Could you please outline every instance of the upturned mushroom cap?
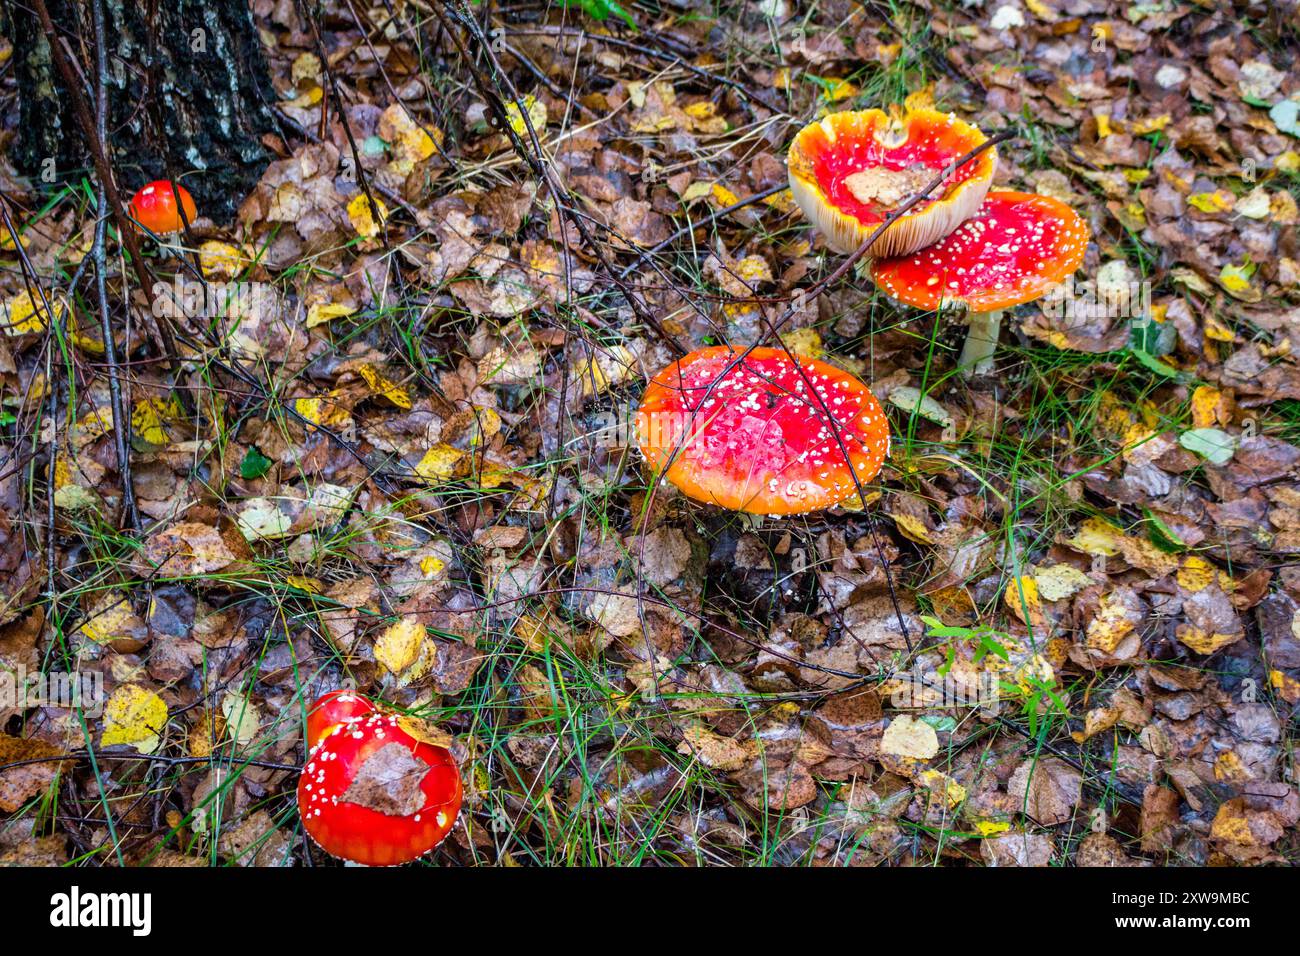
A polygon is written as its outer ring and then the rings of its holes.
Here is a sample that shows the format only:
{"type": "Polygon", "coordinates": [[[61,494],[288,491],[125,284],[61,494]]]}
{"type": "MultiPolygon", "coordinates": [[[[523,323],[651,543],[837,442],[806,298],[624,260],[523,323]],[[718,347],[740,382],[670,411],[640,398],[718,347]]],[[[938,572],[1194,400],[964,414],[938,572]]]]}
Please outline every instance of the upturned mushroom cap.
{"type": "Polygon", "coordinates": [[[152,232],[161,235],[182,231],[186,222],[193,224],[197,216],[197,209],[189,192],[182,186],[167,180],[157,180],[146,185],[136,192],[130,201],[130,214],[135,221],[152,232]],[[177,207],[176,198],[179,194],[181,207],[177,207]],[[180,208],[184,210],[184,221],[181,216],[180,208]]]}
{"type": "Polygon", "coordinates": [[[831,506],[855,494],[854,472],[862,484],[876,477],[889,450],[890,435],[886,416],[869,388],[851,374],[820,361],[797,356],[797,363],[781,348],[755,348],[733,367],[743,352],[726,345],[696,350],[660,372],[647,388],[637,419],[638,445],[650,464],[690,498],[730,509],[773,516],[811,512],[831,506]]]}
{"type": "MultiPolygon", "coordinates": [[[[895,123],[881,110],[833,113],[804,128],[794,139],[787,158],[791,193],[807,218],[821,230],[832,248],[843,253],[852,253],[899,204],[928,185],[943,169],[988,139],[980,130],[954,116],[931,109],[914,109],[895,123]]],[[[954,171],[936,191],[900,218],[878,238],[869,253],[873,257],[899,256],[939,241],[979,208],[991,185],[997,161],[996,148],[989,148],[954,171]]]]}
{"type": "Polygon", "coordinates": [[[946,303],[963,303],[974,313],[994,311],[1039,299],[1081,265],[1090,236],[1086,222],[1064,203],[1045,195],[1006,191],[990,192],[978,212],[938,243],[911,254],[875,261],[872,276],[881,289],[897,300],[924,309],[936,309],[946,303]]]}
{"type": "Polygon", "coordinates": [[[308,836],[330,855],[371,866],[391,866],[413,861],[438,846],[448,834],[461,807],[462,787],[457,768],[448,750],[413,737],[402,725],[400,717],[374,712],[356,719],[336,724],[310,751],[297,788],[298,807],[308,836]]]}

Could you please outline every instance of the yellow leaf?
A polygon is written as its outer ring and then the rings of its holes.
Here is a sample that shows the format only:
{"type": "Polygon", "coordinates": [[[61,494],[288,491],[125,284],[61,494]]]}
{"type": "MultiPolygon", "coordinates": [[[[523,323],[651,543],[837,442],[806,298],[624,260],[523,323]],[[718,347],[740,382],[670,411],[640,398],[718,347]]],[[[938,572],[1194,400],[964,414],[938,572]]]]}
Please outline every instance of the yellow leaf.
{"type": "Polygon", "coordinates": [[[1204,332],[1206,339],[1213,341],[1230,342],[1234,340],[1235,334],[1214,315],[1207,313],[1205,317],[1204,332]]]}
{"type": "Polygon", "coordinates": [[[1110,122],[1110,117],[1104,113],[1093,114],[1097,127],[1097,137],[1102,138],[1110,136],[1113,132],[1110,122]]]}
{"type": "Polygon", "coordinates": [[[1226,212],[1232,209],[1235,203],[1235,198],[1231,192],[1223,189],[1219,189],[1212,192],[1203,192],[1194,194],[1187,198],[1188,203],[1198,210],[1208,213],[1217,213],[1226,212]]]}
{"type": "Polygon", "coordinates": [[[792,213],[797,207],[792,193],[788,188],[763,200],[764,203],[782,213],[792,213]]]}
{"type": "Polygon", "coordinates": [[[1059,564],[1037,569],[1034,573],[1034,580],[1040,599],[1052,602],[1064,599],[1093,583],[1087,574],[1068,564],[1059,564]]]}
{"type": "Polygon", "coordinates": [[[154,398],[141,400],[135,404],[131,416],[131,426],[133,435],[144,444],[157,448],[167,447],[171,441],[165,426],[167,421],[178,417],[180,409],[174,399],[154,398]]]}
{"type": "Polygon", "coordinates": [[[981,836],[987,838],[1008,831],[1011,825],[1009,822],[989,821],[977,821],[976,828],[981,836]]]}
{"type": "Polygon", "coordinates": [[[1215,577],[1216,569],[1205,560],[1195,555],[1189,555],[1176,573],[1176,579],[1179,586],[1184,590],[1193,593],[1199,592],[1212,583],[1215,577]]]}
{"type": "Polygon", "coordinates": [[[121,592],[109,591],[93,604],[81,629],[82,635],[97,644],[106,645],[120,638],[139,637],[145,628],[144,622],[135,614],[129,602],[121,592]]]}
{"type": "Polygon", "coordinates": [[[753,255],[742,258],[734,267],[734,271],[739,278],[749,285],[757,285],[773,281],[772,273],[767,261],[760,256],[753,255]]]}
{"type": "Polygon", "coordinates": [[[314,431],[316,426],[335,429],[347,428],[352,421],[350,413],[338,400],[336,393],[332,391],[323,397],[295,399],[295,411],[308,421],[307,431],[314,431]]]}
{"type": "Polygon", "coordinates": [[[295,588],[309,593],[318,594],[323,593],[324,589],[324,584],[318,579],[313,577],[298,575],[290,575],[285,578],[287,584],[295,588]]]}
{"type": "Polygon", "coordinates": [[[428,130],[416,123],[401,104],[393,104],[384,110],[379,123],[379,136],[389,144],[395,156],[389,168],[400,175],[408,175],[416,164],[432,156],[444,135],[435,126],[428,130]]]}
{"type": "Polygon", "coordinates": [[[1085,520],[1078,532],[1073,538],[1068,539],[1064,542],[1074,549],[1097,556],[1112,556],[1120,554],[1119,541],[1123,536],[1123,532],[1099,518],[1090,518],[1085,520]]]}
{"type": "Polygon", "coordinates": [[[397,407],[408,410],[412,408],[412,401],[410,395],[404,387],[383,375],[374,365],[367,363],[359,366],[358,371],[367,384],[374,393],[381,396],[397,407]]]}
{"type": "Polygon", "coordinates": [[[357,311],[355,306],[339,303],[316,303],[309,307],[305,325],[309,329],[329,322],[336,318],[344,317],[353,314],[357,311]]]}
{"type": "Polygon", "coordinates": [[[541,138],[548,119],[548,114],[546,104],[530,94],[524,96],[522,101],[523,105],[522,110],[518,102],[512,101],[506,104],[508,121],[511,127],[517,135],[526,139],[528,135],[528,125],[530,123],[535,133],[541,138]],[[528,124],[524,120],[524,110],[527,110],[528,124]]]}
{"type": "Polygon", "coordinates": [[[1225,417],[1224,396],[1221,391],[1211,386],[1204,385],[1196,388],[1192,394],[1191,407],[1194,428],[1200,429],[1209,428],[1228,423],[1225,417]]]}
{"type": "Polygon", "coordinates": [[[374,649],[375,659],[393,674],[402,677],[402,684],[417,679],[428,671],[436,660],[437,648],[429,639],[425,626],[413,617],[406,617],[387,627],[375,642],[374,649]]]}
{"type": "Polygon", "coordinates": [[[720,184],[714,183],[711,187],[711,192],[713,200],[721,207],[725,208],[736,204],[739,200],[735,193],[720,184]]]}
{"type": "Polygon", "coordinates": [[[1288,150],[1280,155],[1275,161],[1274,165],[1277,170],[1284,172],[1293,172],[1300,171],[1300,153],[1293,150],[1288,150]]]}
{"type": "Polygon", "coordinates": [[[933,540],[930,535],[929,529],[917,518],[909,514],[904,513],[892,514],[888,515],[893,519],[896,525],[903,535],[912,541],[922,544],[934,544],[933,540]]]}
{"type": "Polygon", "coordinates": [[[444,443],[439,443],[428,450],[413,470],[420,477],[431,482],[446,481],[455,474],[457,465],[466,452],[444,443]]]}
{"type": "Polygon", "coordinates": [[[420,647],[427,635],[425,627],[416,618],[404,618],[385,629],[375,642],[374,649],[375,659],[392,673],[398,674],[415,661],[419,653],[420,647]]]}
{"type": "Polygon", "coordinates": [[[231,244],[214,240],[209,240],[202,243],[199,252],[201,270],[206,278],[233,279],[248,263],[237,248],[231,244]]]}
{"type": "Polygon", "coordinates": [[[359,236],[369,239],[378,235],[381,229],[381,225],[387,218],[387,209],[381,200],[375,199],[378,214],[377,219],[366,194],[362,191],[348,203],[347,214],[350,221],[359,236]]]}
{"type": "Polygon", "coordinates": [[[1275,669],[1270,671],[1269,676],[1270,683],[1274,690],[1282,699],[1291,704],[1300,703],[1300,682],[1281,671],[1275,669]]]}
{"type": "Polygon", "coordinates": [[[967,790],[955,780],[940,772],[932,769],[921,772],[917,778],[920,783],[929,789],[937,796],[941,795],[948,809],[954,809],[967,798],[967,790]]]}
{"type": "MultiPolygon", "coordinates": [[[[49,327],[48,316],[44,302],[39,295],[34,301],[27,291],[23,291],[6,301],[3,308],[4,315],[0,322],[0,328],[7,336],[16,336],[42,333],[49,327]]],[[[62,316],[64,310],[61,301],[54,297],[47,296],[56,319],[62,316]]]]}
{"type": "Polygon", "coordinates": [[[1133,121],[1130,131],[1136,137],[1163,130],[1172,120],[1171,114],[1166,113],[1154,117],[1133,121]]]}
{"type": "Polygon", "coordinates": [[[939,750],[939,742],[934,728],[922,720],[904,714],[896,717],[886,726],[880,745],[881,754],[927,760],[935,756],[939,750]]]}
{"type": "Polygon", "coordinates": [[[168,717],[166,705],[158,695],[133,684],[125,684],[116,689],[110,697],[105,708],[102,746],[111,746],[119,744],[134,746],[139,752],[147,754],[155,752],[161,743],[161,736],[168,717]]]}
{"type": "Polygon", "coordinates": [[[1103,651],[1108,654],[1115,651],[1123,640],[1134,630],[1135,624],[1126,605],[1112,593],[1101,597],[1096,615],[1087,627],[1087,647],[1103,651]]]}
{"type": "Polygon", "coordinates": [[[823,99],[828,102],[838,102],[855,96],[859,91],[858,87],[844,79],[832,78],[827,78],[823,95],[823,99]]]}
{"type": "Polygon", "coordinates": [[[693,128],[697,131],[709,134],[718,134],[726,131],[728,125],[725,118],[717,114],[716,104],[707,100],[694,103],[686,107],[684,111],[691,120],[693,128]]]}
{"type": "Polygon", "coordinates": [[[1004,592],[1004,600],[1008,608],[1022,623],[1038,626],[1043,625],[1043,620],[1037,582],[1031,576],[1012,577],[1004,592]]]}
{"type": "Polygon", "coordinates": [[[1179,641],[1195,652],[1204,655],[1209,655],[1244,638],[1244,633],[1229,634],[1208,632],[1191,624],[1181,624],[1176,628],[1175,633],[1179,641]]]}
{"type": "Polygon", "coordinates": [[[780,338],[787,348],[796,355],[812,358],[820,358],[825,354],[822,339],[817,330],[812,328],[803,328],[780,334],[780,338]]]}
{"type": "Polygon", "coordinates": [[[905,99],[903,105],[905,111],[911,111],[934,108],[933,91],[932,84],[909,94],[905,99]]]}
{"type": "Polygon", "coordinates": [[[397,717],[398,725],[412,737],[419,741],[444,748],[449,748],[455,743],[454,737],[430,721],[407,714],[402,714],[397,717]]]}
{"type": "Polygon", "coordinates": [[[1240,265],[1229,263],[1222,267],[1219,277],[1219,281],[1223,288],[1234,294],[1243,293],[1250,289],[1250,280],[1255,268],[1250,264],[1240,265]]]}
{"type": "Polygon", "coordinates": [[[83,448],[98,438],[111,432],[113,428],[112,410],[110,406],[105,405],[92,409],[76,422],[72,430],[71,439],[75,448],[79,449],[83,448]]]}

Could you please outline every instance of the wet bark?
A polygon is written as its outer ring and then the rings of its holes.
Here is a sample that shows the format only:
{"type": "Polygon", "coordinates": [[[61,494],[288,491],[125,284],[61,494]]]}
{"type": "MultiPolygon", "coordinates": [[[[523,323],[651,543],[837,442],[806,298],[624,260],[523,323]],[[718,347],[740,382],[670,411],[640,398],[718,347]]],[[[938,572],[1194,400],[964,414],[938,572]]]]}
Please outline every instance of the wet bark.
{"type": "MultiPolygon", "coordinates": [[[[108,152],[124,195],[153,179],[172,178],[182,182],[197,200],[201,212],[217,220],[228,219],[272,158],[261,138],[275,128],[267,106],[275,100],[258,36],[246,0],[100,0],[104,7],[108,60],[109,123],[108,152]]],[[[90,154],[38,19],[26,3],[4,0],[4,27],[13,41],[21,114],[15,156],[19,170],[47,189],[78,180],[91,172],[90,154]]],[[[91,0],[46,0],[51,17],[85,78],[87,99],[93,103],[96,78],[91,0]]]]}

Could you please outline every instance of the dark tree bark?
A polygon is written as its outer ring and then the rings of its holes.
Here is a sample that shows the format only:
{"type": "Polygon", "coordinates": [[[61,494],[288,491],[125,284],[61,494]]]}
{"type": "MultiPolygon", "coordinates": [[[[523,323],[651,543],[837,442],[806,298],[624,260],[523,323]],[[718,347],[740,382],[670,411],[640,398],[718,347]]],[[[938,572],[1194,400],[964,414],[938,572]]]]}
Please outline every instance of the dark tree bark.
{"type": "MultiPolygon", "coordinates": [[[[261,138],[275,128],[268,106],[275,98],[247,0],[99,0],[104,8],[110,110],[107,147],[117,180],[125,195],[152,179],[169,178],[182,182],[195,197],[202,215],[227,220],[272,158],[261,138]]],[[[91,167],[89,151],[40,22],[30,3],[5,0],[19,89],[21,124],[15,155],[19,169],[39,184],[50,185],[78,177],[91,167]]],[[[87,101],[94,103],[96,78],[92,0],[45,0],[67,52],[83,74],[87,101]]]]}

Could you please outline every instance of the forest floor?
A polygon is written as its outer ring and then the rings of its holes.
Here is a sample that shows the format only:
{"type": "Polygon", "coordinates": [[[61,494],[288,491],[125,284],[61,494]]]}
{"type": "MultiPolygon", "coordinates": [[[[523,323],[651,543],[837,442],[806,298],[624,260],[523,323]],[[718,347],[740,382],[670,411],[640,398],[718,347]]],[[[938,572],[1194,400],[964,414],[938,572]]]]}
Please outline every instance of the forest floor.
{"type": "MultiPolygon", "coordinates": [[[[1295,863],[1300,851],[1295,763],[1300,672],[1300,444],[1300,292],[1297,28],[1279,4],[1090,1],[627,3],[623,19],[534,3],[476,7],[474,28],[423,2],[326,3],[323,63],[290,2],[253,1],[279,101],[275,161],[232,223],[199,219],[179,250],[146,243],[151,268],[183,296],[202,288],[185,262],[196,261],[223,305],[196,302],[175,370],[158,361],[148,304],[109,229],[110,299],[130,424],[128,460],[139,526],[125,504],[94,282],[76,283],[93,245],[92,179],[42,194],[0,171],[24,251],[0,229],[0,676],[81,673],[103,708],[0,698],[0,863],[323,865],[329,860],[303,834],[294,797],[306,706],[320,693],[346,684],[433,723],[462,767],[466,805],[431,865],[1171,865],[1295,863]],[[1003,131],[996,183],[1068,202],[1093,233],[1075,287],[1135,289],[1149,307],[1071,318],[1033,303],[1007,313],[992,375],[960,375],[961,321],[893,303],[857,268],[816,296],[801,296],[842,264],[782,189],[793,135],[825,112],[906,104],[948,109],[990,134],[1003,131]],[[649,378],[687,349],[776,340],[792,349],[858,373],[887,407],[893,453],[863,503],[789,519],[757,519],[692,502],[646,471],[626,428],[649,378]],[[22,257],[55,303],[54,320],[26,298],[22,257]],[[979,702],[937,695],[954,686],[994,688],[979,702]]],[[[15,88],[6,76],[0,111],[16,117],[15,88]]]]}

